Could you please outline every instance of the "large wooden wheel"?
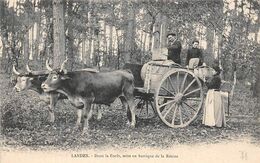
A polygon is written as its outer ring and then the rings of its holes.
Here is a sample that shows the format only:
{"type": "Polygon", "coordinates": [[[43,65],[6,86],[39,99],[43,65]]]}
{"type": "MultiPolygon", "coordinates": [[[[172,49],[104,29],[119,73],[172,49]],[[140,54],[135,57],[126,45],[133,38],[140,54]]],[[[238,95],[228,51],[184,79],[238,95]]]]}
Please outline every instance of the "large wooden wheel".
{"type": "Polygon", "coordinates": [[[202,87],[200,80],[190,71],[183,69],[171,70],[166,73],[162,78],[161,82],[159,83],[155,92],[155,103],[157,112],[161,120],[168,126],[173,128],[184,127],[190,124],[197,116],[201,109],[203,102],[203,97],[204,99],[202,87]]]}

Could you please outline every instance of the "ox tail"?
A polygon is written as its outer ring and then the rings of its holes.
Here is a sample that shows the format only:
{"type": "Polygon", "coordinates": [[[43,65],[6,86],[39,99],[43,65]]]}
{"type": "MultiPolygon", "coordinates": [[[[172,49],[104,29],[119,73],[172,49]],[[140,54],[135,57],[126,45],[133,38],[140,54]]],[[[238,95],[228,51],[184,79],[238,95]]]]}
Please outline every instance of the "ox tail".
{"type": "Polygon", "coordinates": [[[124,80],[123,78],[123,80],[122,91],[125,96],[127,96],[127,94],[132,94],[134,90],[134,76],[131,71],[132,70],[124,70],[122,71],[121,71],[123,75],[124,80]]]}
{"type": "Polygon", "coordinates": [[[126,77],[126,79],[127,79],[130,84],[131,82],[131,84],[134,88],[134,76],[131,70],[130,69],[126,69],[124,70],[128,73],[125,73],[126,77]]]}

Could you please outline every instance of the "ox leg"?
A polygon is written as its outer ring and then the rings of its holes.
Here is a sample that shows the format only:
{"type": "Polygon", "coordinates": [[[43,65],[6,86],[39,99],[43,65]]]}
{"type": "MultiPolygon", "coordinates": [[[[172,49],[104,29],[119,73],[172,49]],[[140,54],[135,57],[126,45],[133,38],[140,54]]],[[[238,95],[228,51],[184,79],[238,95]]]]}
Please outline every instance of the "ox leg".
{"type": "Polygon", "coordinates": [[[54,110],[58,99],[58,95],[52,95],[51,93],[50,98],[50,103],[48,111],[49,111],[49,119],[50,123],[54,123],[55,119],[54,110]]]}
{"type": "Polygon", "coordinates": [[[97,120],[100,121],[102,117],[102,114],[101,105],[96,104],[92,104],[91,106],[93,111],[96,110],[97,110],[97,120]]]}
{"type": "Polygon", "coordinates": [[[128,113],[130,109],[131,117],[131,127],[133,127],[134,128],[136,124],[135,108],[134,100],[133,98],[129,99],[127,100],[128,106],[128,113]]]}
{"type": "Polygon", "coordinates": [[[86,102],[84,105],[84,114],[83,129],[83,133],[87,133],[88,132],[89,122],[90,118],[91,120],[93,110],[91,104],[91,102],[86,102]]]}
{"type": "Polygon", "coordinates": [[[122,108],[128,110],[127,107],[128,107],[127,102],[125,98],[126,97],[120,96],[119,99],[120,99],[122,104],[122,108]]]}
{"type": "Polygon", "coordinates": [[[101,105],[96,105],[97,109],[97,120],[100,121],[102,117],[102,109],[101,105]]]}
{"type": "Polygon", "coordinates": [[[77,119],[75,128],[76,130],[81,128],[81,121],[83,118],[83,109],[77,109],[77,119]]]}
{"type": "Polygon", "coordinates": [[[129,108],[127,100],[126,101],[125,97],[121,96],[122,97],[119,97],[122,103],[123,109],[126,109],[127,113],[127,121],[128,119],[127,124],[130,125],[133,127],[135,126],[132,126],[132,124],[133,118],[132,114],[129,108]]]}
{"type": "Polygon", "coordinates": [[[123,94],[126,101],[128,110],[127,112],[130,112],[131,116],[131,127],[134,128],[136,124],[135,108],[134,99],[134,89],[133,80],[129,80],[129,81],[125,83],[123,91],[123,94]]]}

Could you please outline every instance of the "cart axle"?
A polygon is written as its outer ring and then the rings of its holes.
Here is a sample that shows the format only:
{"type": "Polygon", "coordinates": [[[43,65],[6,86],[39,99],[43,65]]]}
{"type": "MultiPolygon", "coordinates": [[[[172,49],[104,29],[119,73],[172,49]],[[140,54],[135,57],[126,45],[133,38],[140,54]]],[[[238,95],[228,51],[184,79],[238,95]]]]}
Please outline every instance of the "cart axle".
{"type": "Polygon", "coordinates": [[[177,93],[174,99],[174,102],[175,100],[177,104],[181,104],[183,96],[183,94],[181,93],[177,93]]]}

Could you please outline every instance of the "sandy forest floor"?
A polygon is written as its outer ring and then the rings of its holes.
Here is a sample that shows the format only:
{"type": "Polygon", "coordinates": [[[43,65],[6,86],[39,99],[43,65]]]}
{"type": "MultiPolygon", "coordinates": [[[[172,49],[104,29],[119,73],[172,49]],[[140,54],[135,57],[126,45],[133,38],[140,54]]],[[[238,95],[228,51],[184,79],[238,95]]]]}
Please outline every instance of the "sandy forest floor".
{"type": "Polygon", "coordinates": [[[54,125],[48,124],[48,113],[47,108],[44,103],[40,101],[37,93],[30,91],[25,91],[20,93],[12,92],[12,86],[6,75],[0,73],[0,87],[1,93],[0,97],[1,119],[1,135],[0,139],[3,150],[18,149],[48,150],[86,149],[110,148],[119,149],[123,148],[128,149],[144,147],[147,148],[161,148],[166,149],[178,144],[192,145],[195,144],[213,144],[233,141],[238,142],[246,139],[252,144],[260,147],[260,132],[259,125],[254,118],[254,107],[256,102],[248,88],[239,83],[236,88],[234,98],[230,107],[230,115],[227,119],[227,128],[211,128],[201,125],[201,117],[188,127],[176,129],[170,128],[163,124],[158,117],[146,120],[138,120],[136,128],[132,129],[128,128],[126,124],[126,114],[125,110],[121,109],[121,104],[117,101],[110,107],[105,107],[101,121],[97,121],[96,116],[90,121],[90,130],[88,135],[82,135],[79,133],[72,132],[76,121],[76,109],[69,104],[66,100],[58,102],[55,112],[56,119],[54,125]]]}

